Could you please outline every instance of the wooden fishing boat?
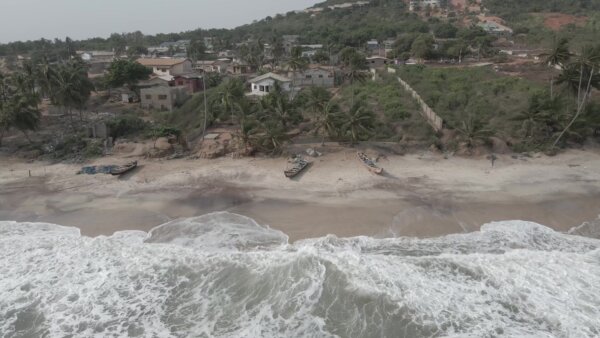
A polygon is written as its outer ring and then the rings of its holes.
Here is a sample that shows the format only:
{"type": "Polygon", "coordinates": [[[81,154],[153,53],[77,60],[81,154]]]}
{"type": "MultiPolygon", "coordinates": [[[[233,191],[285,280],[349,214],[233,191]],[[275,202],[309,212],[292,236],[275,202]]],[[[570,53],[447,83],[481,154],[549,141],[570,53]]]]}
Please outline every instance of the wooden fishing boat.
{"type": "Polygon", "coordinates": [[[116,166],[111,169],[110,174],[116,176],[124,174],[136,168],[138,164],[137,161],[134,161],[120,166],[116,166]]]}
{"type": "Polygon", "coordinates": [[[288,169],[285,170],[284,173],[287,178],[292,178],[298,175],[299,174],[309,166],[310,162],[307,161],[301,158],[297,158],[292,161],[292,166],[288,169]]]}
{"type": "Polygon", "coordinates": [[[383,168],[378,167],[373,160],[372,160],[365,154],[361,152],[358,152],[357,155],[362,164],[370,171],[375,174],[379,175],[383,173],[383,168]]]}

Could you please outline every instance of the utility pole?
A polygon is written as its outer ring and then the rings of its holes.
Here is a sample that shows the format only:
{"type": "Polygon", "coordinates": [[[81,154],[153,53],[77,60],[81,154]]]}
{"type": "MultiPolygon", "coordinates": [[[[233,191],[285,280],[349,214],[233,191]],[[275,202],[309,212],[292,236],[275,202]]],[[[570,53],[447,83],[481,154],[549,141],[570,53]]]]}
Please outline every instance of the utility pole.
{"type": "Polygon", "coordinates": [[[206,132],[207,124],[208,106],[207,102],[206,85],[206,71],[204,71],[204,74],[202,79],[203,83],[203,88],[204,108],[204,125],[203,130],[202,141],[204,141],[206,132]]]}

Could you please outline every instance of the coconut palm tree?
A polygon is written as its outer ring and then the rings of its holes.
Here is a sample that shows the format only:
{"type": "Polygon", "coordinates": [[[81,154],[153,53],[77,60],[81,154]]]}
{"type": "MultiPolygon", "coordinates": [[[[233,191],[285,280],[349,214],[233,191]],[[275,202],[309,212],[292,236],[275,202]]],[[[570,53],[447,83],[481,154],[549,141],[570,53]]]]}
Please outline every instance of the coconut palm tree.
{"type": "Polygon", "coordinates": [[[291,56],[287,64],[288,68],[292,71],[292,83],[291,96],[294,97],[294,93],[296,84],[297,73],[305,70],[308,66],[308,61],[302,55],[302,51],[300,47],[294,47],[292,50],[291,56]]]}
{"type": "Polygon", "coordinates": [[[375,119],[373,112],[369,110],[364,106],[359,103],[353,105],[350,109],[341,115],[339,119],[343,120],[340,127],[341,132],[345,133],[349,133],[350,138],[353,145],[357,143],[364,134],[369,134],[372,130],[375,119]]]}
{"type": "Polygon", "coordinates": [[[462,139],[466,144],[469,149],[472,148],[480,142],[488,139],[493,135],[493,131],[488,128],[486,123],[477,118],[471,113],[466,119],[464,119],[456,129],[459,133],[462,139]]]}
{"type": "Polygon", "coordinates": [[[235,114],[234,109],[236,102],[244,97],[244,85],[238,78],[230,80],[222,86],[222,90],[219,93],[220,101],[221,105],[225,112],[231,114],[231,123],[234,123],[235,118],[235,114]]]}
{"type": "Polygon", "coordinates": [[[311,87],[307,90],[303,91],[302,95],[305,100],[304,107],[308,110],[315,116],[323,107],[326,104],[331,100],[331,93],[326,89],[322,87],[311,87]]]}
{"type": "MultiPolygon", "coordinates": [[[[553,67],[557,66],[564,67],[570,59],[572,55],[569,50],[568,39],[564,38],[558,39],[555,36],[553,45],[550,52],[541,54],[542,57],[544,57],[544,62],[549,66],[553,67]]],[[[554,76],[552,74],[550,84],[550,97],[552,100],[553,96],[554,76]]]]}
{"type": "Polygon", "coordinates": [[[285,143],[289,138],[280,122],[270,118],[264,118],[260,123],[256,132],[256,136],[253,137],[254,145],[260,150],[272,154],[276,154],[280,153],[285,143]]]}
{"type": "Polygon", "coordinates": [[[576,89],[577,97],[577,103],[575,113],[570,121],[558,136],[553,145],[554,148],[577,120],[585,109],[586,105],[592,94],[592,88],[600,89],[600,74],[597,73],[600,68],[600,46],[590,47],[586,45],[582,50],[575,63],[566,68],[559,78],[561,82],[566,83],[569,88],[574,92],[576,89]],[[579,81],[575,82],[578,75],[579,81]]]}
{"type": "Polygon", "coordinates": [[[361,54],[357,52],[353,53],[355,54],[350,55],[345,67],[344,68],[344,78],[349,82],[352,93],[351,100],[351,105],[354,105],[355,92],[354,87],[354,83],[362,83],[366,81],[368,77],[368,73],[365,71],[368,69],[365,57],[361,54]]]}
{"type": "Polygon", "coordinates": [[[56,68],[51,83],[52,103],[66,108],[71,118],[73,109],[78,109],[80,113],[80,118],[83,119],[82,111],[90,96],[94,88],[92,83],[87,76],[87,71],[85,67],[82,63],[76,61],[60,65],[56,68]]]}
{"type": "Polygon", "coordinates": [[[259,105],[264,115],[276,120],[281,124],[285,130],[291,124],[298,122],[301,118],[296,108],[295,102],[291,100],[289,95],[283,91],[280,85],[276,83],[274,86],[272,91],[260,101],[259,105]]]}
{"type": "Polygon", "coordinates": [[[257,133],[256,124],[257,124],[255,118],[252,116],[254,115],[256,106],[253,103],[246,99],[242,99],[235,103],[235,113],[237,116],[239,124],[238,136],[244,148],[244,152],[248,152],[248,147],[251,143],[252,139],[257,133]]]}
{"type": "Polygon", "coordinates": [[[32,142],[27,131],[34,131],[38,129],[40,121],[41,114],[36,105],[34,105],[35,99],[32,98],[29,93],[23,92],[17,92],[13,96],[9,105],[8,109],[12,110],[12,126],[22,132],[30,143],[32,142]]]}
{"type": "Polygon", "coordinates": [[[511,120],[521,122],[522,129],[525,131],[525,138],[532,137],[537,134],[538,131],[545,131],[545,137],[549,137],[551,130],[557,123],[558,113],[564,104],[559,96],[549,100],[544,98],[541,94],[535,94],[530,98],[528,108],[516,116],[511,120]]]}
{"type": "Polygon", "coordinates": [[[338,127],[340,124],[340,107],[335,101],[331,100],[322,106],[321,105],[315,116],[315,121],[314,130],[315,134],[322,136],[322,144],[324,146],[326,134],[330,137],[334,136],[339,132],[338,127]]]}

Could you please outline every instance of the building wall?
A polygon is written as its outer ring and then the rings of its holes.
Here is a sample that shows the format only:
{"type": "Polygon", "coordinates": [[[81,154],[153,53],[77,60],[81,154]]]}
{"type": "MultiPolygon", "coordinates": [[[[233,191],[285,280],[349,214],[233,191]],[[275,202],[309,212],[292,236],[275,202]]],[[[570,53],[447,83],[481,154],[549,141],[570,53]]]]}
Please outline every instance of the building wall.
{"type": "Polygon", "coordinates": [[[172,111],[176,106],[184,101],[187,96],[187,89],[184,87],[164,87],[154,87],[141,89],[140,94],[141,106],[145,109],[152,109],[164,111],[172,111]]]}
{"type": "Polygon", "coordinates": [[[367,63],[368,67],[372,69],[379,68],[383,68],[387,65],[391,63],[391,61],[387,59],[381,58],[375,58],[371,59],[367,59],[367,63]]]}
{"type": "Polygon", "coordinates": [[[152,67],[153,71],[155,74],[160,76],[164,75],[168,75],[173,76],[173,75],[187,73],[192,72],[192,64],[190,60],[186,60],[185,62],[172,66],[156,66],[152,67]]]}
{"type": "MultiPolygon", "coordinates": [[[[310,69],[301,73],[297,73],[294,78],[294,86],[305,87],[316,86],[328,88],[334,87],[334,73],[323,69],[310,69]]],[[[291,74],[290,73],[290,77],[295,75],[291,74]]]]}
{"type": "Polygon", "coordinates": [[[192,78],[190,79],[182,77],[176,77],[174,81],[175,86],[181,87],[185,87],[190,93],[195,93],[201,91],[202,91],[203,87],[202,79],[196,78],[192,78]]]}
{"type": "MultiPolygon", "coordinates": [[[[251,83],[252,95],[259,96],[265,96],[272,92],[275,85],[277,81],[273,79],[265,79],[255,83],[251,83]]],[[[283,91],[290,91],[291,87],[289,82],[279,82],[280,86],[281,86],[283,91]]]]}

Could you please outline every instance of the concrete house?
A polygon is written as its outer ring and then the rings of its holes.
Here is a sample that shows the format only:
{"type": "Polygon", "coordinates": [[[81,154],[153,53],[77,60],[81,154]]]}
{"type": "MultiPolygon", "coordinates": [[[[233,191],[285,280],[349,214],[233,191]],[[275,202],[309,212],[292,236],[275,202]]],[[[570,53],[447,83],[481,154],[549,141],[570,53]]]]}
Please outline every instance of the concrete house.
{"type": "Polygon", "coordinates": [[[233,75],[239,75],[250,74],[256,72],[256,68],[242,61],[233,61],[232,63],[227,66],[227,72],[233,75]]]}
{"type": "Polygon", "coordinates": [[[307,87],[316,86],[327,88],[333,88],[335,83],[334,80],[335,80],[334,75],[335,75],[333,67],[329,67],[317,65],[313,65],[304,71],[295,74],[292,72],[288,72],[288,77],[294,79],[293,84],[295,87],[299,87],[303,88],[307,87]]]}
{"type": "Polygon", "coordinates": [[[106,70],[115,59],[115,53],[111,51],[78,51],[77,53],[85,63],[86,62],[89,66],[88,72],[91,74],[102,74],[106,70]]]}
{"type": "Polygon", "coordinates": [[[203,86],[204,86],[203,82],[204,80],[202,75],[195,73],[189,73],[185,74],[181,74],[175,75],[172,82],[172,86],[179,87],[183,87],[190,93],[196,93],[203,90],[203,86]]]}
{"type": "Polygon", "coordinates": [[[380,47],[379,41],[374,39],[367,41],[367,50],[372,51],[377,51],[380,47]]]}
{"type": "Polygon", "coordinates": [[[292,49],[297,46],[299,41],[300,37],[299,35],[283,35],[282,39],[283,41],[283,45],[284,49],[287,54],[290,54],[292,49]]]}
{"type": "Polygon", "coordinates": [[[291,91],[291,84],[292,80],[286,77],[273,73],[268,73],[252,79],[249,81],[251,85],[251,91],[250,95],[255,96],[265,96],[269,94],[273,89],[277,82],[285,93],[291,91]]]}
{"type": "Polygon", "coordinates": [[[164,111],[171,111],[178,105],[184,102],[188,95],[187,87],[185,87],[154,86],[156,87],[144,88],[140,90],[140,99],[142,108],[147,109],[154,109],[164,111]]]}
{"type": "Polygon", "coordinates": [[[151,69],[155,75],[160,76],[173,76],[179,74],[184,74],[192,72],[192,60],[185,58],[139,58],[137,62],[151,69]]]}
{"type": "Polygon", "coordinates": [[[380,56],[373,56],[367,58],[367,66],[371,69],[379,69],[384,68],[388,65],[393,64],[393,61],[384,57],[380,56]]]}

